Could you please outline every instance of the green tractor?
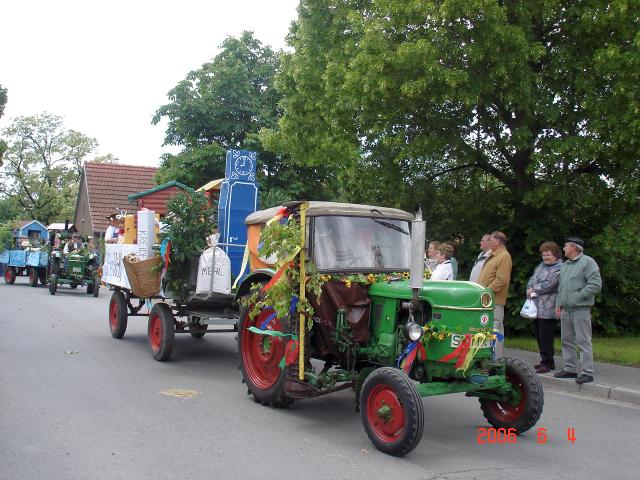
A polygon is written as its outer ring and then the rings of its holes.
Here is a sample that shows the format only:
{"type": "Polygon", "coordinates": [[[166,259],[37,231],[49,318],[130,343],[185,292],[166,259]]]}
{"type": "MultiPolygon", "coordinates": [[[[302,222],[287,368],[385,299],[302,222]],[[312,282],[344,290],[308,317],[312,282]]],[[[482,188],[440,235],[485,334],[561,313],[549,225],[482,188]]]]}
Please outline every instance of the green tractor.
{"type": "Polygon", "coordinates": [[[86,293],[98,298],[100,289],[100,266],[97,254],[78,251],[64,255],[58,250],[54,250],[51,254],[49,260],[49,267],[48,285],[50,294],[55,295],[59,285],[67,284],[70,288],[75,289],[79,286],[87,286],[86,293]]]}
{"type": "Polygon", "coordinates": [[[242,307],[238,328],[238,345],[243,381],[256,402],[280,408],[297,401],[345,389],[353,389],[363,425],[372,443],[381,451],[400,457],[412,451],[420,442],[424,427],[422,397],[462,392],[477,399],[489,425],[515,436],[532,428],[540,418],[544,401],[542,384],[534,372],[518,358],[494,358],[494,342],[502,337],[493,330],[494,297],[491,290],[467,281],[433,281],[424,278],[425,223],[405,211],[372,206],[323,202],[295,202],[281,208],[257,212],[246,218],[249,232],[249,256],[252,266],[278,257],[271,268],[254,268],[238,290],[242,307]],[[252,228],[261,230],[260,252],[252,250],[252,228]],[[289,234],[283,220],[301,233],[295,246],[297,233],[289,234]]]}

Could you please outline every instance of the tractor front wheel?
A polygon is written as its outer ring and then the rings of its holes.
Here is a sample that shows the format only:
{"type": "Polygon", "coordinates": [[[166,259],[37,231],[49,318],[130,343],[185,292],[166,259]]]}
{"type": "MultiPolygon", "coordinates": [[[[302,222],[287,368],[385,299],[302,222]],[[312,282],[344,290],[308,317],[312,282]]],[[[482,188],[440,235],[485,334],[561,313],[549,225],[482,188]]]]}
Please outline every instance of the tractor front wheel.
{"type": "Polygon", "coordinates": [[[403,456],[412,451],[419,443],[423,434],[424,422],[424,412],[421,398],[412,380],[401,370],[389,367],[383,367],[375,370],[365,379],[360,398],[360,412],[363,424],[368,436],[376,448],[385,453],[396,456],[403,456]]]}
{"type": "Polygon", "coordinates": [[[6,284],[14,284],[16,279],[16,271],[15,267],[9,266],[8,266],[5,271],[4,277],[5,279],[6,284]]]}
{"type": "Polygon", "coordinates": [[[52,274],[49,279],[49,291],[51,295],[55,295],[57,290],[57,275],[53,274],[52,274]]]}
{"type": "Polygon", "coordinates": [[[287,323],[276,317],[273,309],[264,309],[251,320],[249,313],[251,308],[241,307],[238,331],[238,349],[240,360],[240,367],[244,382],[248,388],[248,393],[253,395],[256,402],[278,408],[287,406],[292,400],[285,395],[285,383],[289,368],[285,366],[281,368],[280,363],[284,356],[288,339],[284,334],[283,324],[287,323]],[[272,334],[260,334],[247,330],[251,327],[256,327],[272,334]]]}
{"type": "Polygon", "coordinates": [[[170,357],[173,347],[175,336],[175,320],[170,308],[166,303],[158,303],[153,306],[149,315],[148,328],[148,340],[152,352],[153,358],[159,361],[165,361],[170,357]]]}
{"type": "Polygon", "coordinates": [[[507,381],[511,384],[514,392],[512,400],[505,402],[487,399],[479,399],[484,416],[494,428],[514,428],[517,434],[521,434],[534,426],[540,418],[543,409],[544,399],[543,388],[538,376],[523,362],[519,359],[505,356],[507,381]]]}
{"type": "Polygon", "coordinates": [[[128,318],[127,302],[123,293],[119,290],[115,290],[112,295],[109,306],[109,325],[111,333],[114,338],[119,339],[123,337],[126,331],[128,318]]]}
{"type": "Polygon", "coordinates": [[[29,285],[32,287],[36,287],[38,283],[38,275],[35,267],[29,267],[29,285]]]}

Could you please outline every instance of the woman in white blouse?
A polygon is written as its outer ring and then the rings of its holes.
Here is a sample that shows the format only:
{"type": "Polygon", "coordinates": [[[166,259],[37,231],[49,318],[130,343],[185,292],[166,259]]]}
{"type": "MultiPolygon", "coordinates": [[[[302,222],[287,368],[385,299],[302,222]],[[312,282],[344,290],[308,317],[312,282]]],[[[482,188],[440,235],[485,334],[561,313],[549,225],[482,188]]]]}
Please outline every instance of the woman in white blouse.
{"type": "Polygon", "coordinates": [[[453,249],[448,244],[442,244],[436,252],[436,258],[438,263],[431,275],[431,280],[453,280],[453,271],[450,259],[453,254],[453,249]]]}

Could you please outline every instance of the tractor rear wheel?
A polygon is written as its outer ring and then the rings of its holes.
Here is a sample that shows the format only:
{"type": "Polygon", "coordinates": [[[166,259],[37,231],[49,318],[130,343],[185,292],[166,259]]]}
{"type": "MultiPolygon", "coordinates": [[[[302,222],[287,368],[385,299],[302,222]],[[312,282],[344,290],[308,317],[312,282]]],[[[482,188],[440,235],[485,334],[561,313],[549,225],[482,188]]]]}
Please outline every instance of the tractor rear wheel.
{"type": "Polygon", "coordinates": [[[159,361],[166,361],[170,356],[173,348],[175,336],[175,320],[172,312],[169,306],[164,303],[157,303],[152,308],[149,314],[148,329],[148,340],[152,352],[153,358],[159,361]]]}
{"type": "Polygon", "coordinates": [[[16,279],[16,272],[15,267],[9,266],[8,266],[5,271],[4,277],[5,279],[6,284],[14,284],[16,279]]]}
{"type": "Polygon", "coordinates": [[[360,412],[365,431],[376,448],[385,453],[396,456],[403,456],[412,451],[418,444],[422,437],[424,425],[424,411],[421,398],[413,381],[401,370],[389,367],[382,367],[373,371],[365,380],[360,397],[360,412]]]}
{"type": "Polygon", "coordinates": [[[52,274],[49,279],[49,291],[51,295],[55,295],[57,290],[57,275],[53,274],[52,274]]]}
{"type": "Polygon", "coordinates": [[[539,419],[543,410],[544,398],[543,388],[538,376],[523,362],[519,359],[505,356],[506,368],[506,376],[508,381],[513,387],[515,394],[513,401],[507,402],[485,399],[479,399],[484,416],[494,428],[514,428],[517,434],[523,433],[533,427],[539,419]]]}
{"type": "Polygon", "coordinates": [[[251,308],[241,307],[238,331],[238,350],[241,362],[240,367],[244,382],[248,388],[248,393],[253,395],[256,402],[278,408],[287,406],[293,400],[285,395],[285,383],[288,373],[289,367],[280,368],[280,363],[285,354],[288,337],[257,334],[248,330],[252,326],[266,331],[287,333],[289,329],[283,329],[287,322],[275,317],[265,325],[264,324],[274,313],[274,309],[264,309],[251,320],[249,313],[251,308]]]}
{"type": "Polygon", "coordinates": [[[120,290],[115,290],[112,295],[109,306],[109,325],[111,333],[114,338],[119,339],[124,336],[127,326],[128,314],[126,298],[120,290]]]}
{"type": "Polygon", "coordinates": [[[35,267],[29,267],[29,285],[32,287],[36,287],[38,283],[38,275],[35,267]]]}

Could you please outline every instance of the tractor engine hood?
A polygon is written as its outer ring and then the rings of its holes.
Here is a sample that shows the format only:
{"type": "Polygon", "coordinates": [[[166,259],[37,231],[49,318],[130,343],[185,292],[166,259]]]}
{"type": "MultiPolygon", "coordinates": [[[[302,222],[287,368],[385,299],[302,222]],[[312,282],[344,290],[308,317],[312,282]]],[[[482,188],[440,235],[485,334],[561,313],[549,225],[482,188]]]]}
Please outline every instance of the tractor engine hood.
{"type": "MultiPolygon", "coordinates": [[[[439,281],[425,280],[419,293],[420,300],[429,302],[434,308],[461,309],[471,309],[492,310],[494,306],[494,299],[492,291],[473,282],[461,281],[439,281]]],[[[412,290],[409,281],[393,281],[373,283],[368,293],[373,296],[406,300],[412,300],[412,290]]]]}

